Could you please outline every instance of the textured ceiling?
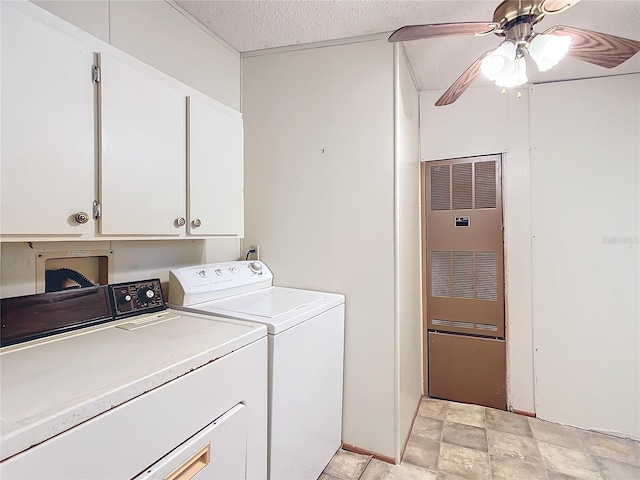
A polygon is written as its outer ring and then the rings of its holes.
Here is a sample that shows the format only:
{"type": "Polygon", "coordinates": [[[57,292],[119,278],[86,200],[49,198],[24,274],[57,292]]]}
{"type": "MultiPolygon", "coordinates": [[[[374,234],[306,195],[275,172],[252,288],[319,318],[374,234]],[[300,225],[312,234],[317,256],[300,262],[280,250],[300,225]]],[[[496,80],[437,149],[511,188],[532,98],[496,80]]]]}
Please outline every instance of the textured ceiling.
{"type": "MultiPolygon", "coordinates": [[[[466,21],[490,21],[498,1],[423,0],[419,1],[343,0],[246,0],[238,1],[176,0],[177,4],[239,52],[246,52],[271,48],[348,38],[377,33],[390,32],[404,25],[466,21]]],[[[481,53],[496,47],[500,41],[494,34],[483,37],[454,37],[406,42],[405,48],[420,90],[447,88],[481,53]]],[[[579,4],[565,12],[547,17],[535,27],[538,32],[553,25],[562,24],[594,30],[640,40],[640,2],[613,0],[582,0],[579,4]]],[[[640,53],[613,71],[568,58],[549,72],[539,73],[532,64],[528,66],[529,79],[534,82],[581,78],[640,71],[640,53]]],[[[481,85],[488,82],[479,79],[476,84],[481,85]]]]}

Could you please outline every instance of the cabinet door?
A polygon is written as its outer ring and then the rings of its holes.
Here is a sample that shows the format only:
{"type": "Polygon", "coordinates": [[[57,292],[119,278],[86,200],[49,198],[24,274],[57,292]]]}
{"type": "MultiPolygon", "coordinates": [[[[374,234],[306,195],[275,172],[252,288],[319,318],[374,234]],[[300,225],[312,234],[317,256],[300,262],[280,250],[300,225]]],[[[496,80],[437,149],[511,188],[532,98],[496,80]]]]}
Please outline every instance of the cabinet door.
{"type": "Polygon", "coordinates": [[[102,213],[99,232],[104,235],[179,235],[185,228],[178,225],[177,219],[185,216],[185,197],[186,117],[185,96],[165,83],[106,55],[101,54],[101,80],[100,85],[101,119],[100,194],[102,213]]]}
{"type": "Polygon", "coordinates": [[[243,126],[240,114],[234,115],[193,98],[188,98],[189,116],[188,197],[188,232],[192,235],[243,236],[244,214],[243,185],[243,126]]]}
{"type": "Polygon", "coordinates": [[[95,185],[94,114],[94,88],[91,77],[93,53],[75,40],[13,9],[3,1],[1,19],[1,105],[2,144],[1,149],[1,233],[5,235],[58,235],[73,236],[92,235],[94,223],[91,216],[95,185]],[[85,212],[89,214],[87,223],[78,223],[75,218],[77,212],[85,212]]]}

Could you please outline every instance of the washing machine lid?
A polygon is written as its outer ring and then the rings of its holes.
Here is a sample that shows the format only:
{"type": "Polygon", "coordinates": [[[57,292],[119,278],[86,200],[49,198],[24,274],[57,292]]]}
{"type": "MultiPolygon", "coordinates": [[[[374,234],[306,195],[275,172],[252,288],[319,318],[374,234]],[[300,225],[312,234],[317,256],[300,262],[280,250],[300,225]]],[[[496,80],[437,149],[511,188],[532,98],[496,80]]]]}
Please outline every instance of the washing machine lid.
{"type": "Polygon", "coordinates": [[[343,295],[282,287],[271,287],[253,292],[237,295],[213,301],[184,308],[192,312],[200,312],[266,324],[269,334],[277,334],[344,302],[343,295]]]}

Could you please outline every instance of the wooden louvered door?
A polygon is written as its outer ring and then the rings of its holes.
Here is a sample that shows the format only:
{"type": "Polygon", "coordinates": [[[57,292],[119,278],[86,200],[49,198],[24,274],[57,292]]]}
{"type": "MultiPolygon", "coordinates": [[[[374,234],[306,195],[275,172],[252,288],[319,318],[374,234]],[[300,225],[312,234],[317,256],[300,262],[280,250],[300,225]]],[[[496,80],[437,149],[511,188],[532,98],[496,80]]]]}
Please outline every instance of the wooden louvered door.
{"type": "Polygon", "coordinates": [[[424,164],[424,201],[426,220],[426,286],[425,297],[429,352],[429,391],[432,396],[505,408],[504,383],[504,285],[501,174],[501,155],[484,156],[431,162],[424,164]],[[494,372],[480,384],[469,389],[480,377],[479,372],[494,372]]]}

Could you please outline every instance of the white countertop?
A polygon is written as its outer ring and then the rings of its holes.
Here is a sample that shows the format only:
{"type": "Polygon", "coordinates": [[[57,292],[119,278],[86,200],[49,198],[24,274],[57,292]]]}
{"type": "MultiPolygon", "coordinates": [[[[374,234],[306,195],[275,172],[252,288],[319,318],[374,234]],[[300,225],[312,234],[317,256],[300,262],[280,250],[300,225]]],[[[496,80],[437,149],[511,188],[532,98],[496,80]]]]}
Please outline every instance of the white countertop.
{"type": "Polygon", "coordinates": [[[73,333],[4,348],[0,352],[0,461],[5,459],[187,373],[265,336],[267,332],[266,326],[168,310],[161,313],[132,318],[73,333]],[[117,326],[150,320],[150,324],[131,330],[122,329],[117,326]]]}

